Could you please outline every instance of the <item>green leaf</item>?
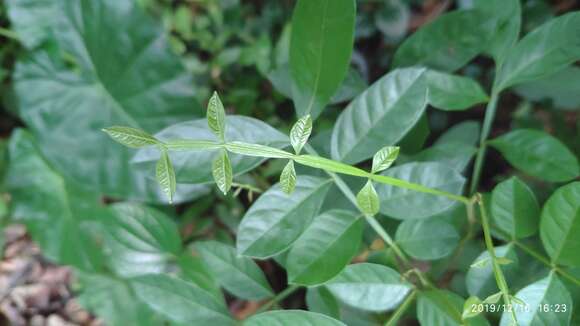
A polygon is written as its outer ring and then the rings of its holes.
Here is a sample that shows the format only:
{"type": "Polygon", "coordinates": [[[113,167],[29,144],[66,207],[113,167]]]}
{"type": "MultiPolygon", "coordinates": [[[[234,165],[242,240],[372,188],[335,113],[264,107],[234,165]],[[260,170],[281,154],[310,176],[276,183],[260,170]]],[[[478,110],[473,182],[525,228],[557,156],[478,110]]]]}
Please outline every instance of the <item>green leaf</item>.
{"type": "Polygon", "coordinates": [[[465,301],[461,318],[464,319],[471,318],[476,316],[480,314],[474,307],[482,304],[482,302],[479,298],[475,296],[471,296],[465,301]]]}
{"type": "Polygon", "coordinates": [[[236,325],[236,323],[230,316],[227,309],[224,304],[219,302],[207,292],[185,281],[163,274],[145,275],[130,279],[129,281],[138,298],[159,314],[176,323],[197,324],[236,325]]]}
{"type": "Polygon", "coordinates": [[[152,145],[160,144],[160,142],[150,135],[142,130],[134,128],[127,127],[113,126],[115,127],[104,128],[103,131],[107,133],[111,138],[123,145],[133,148],[139,148],[152,145]]]}
{"type": "MultiPolygon", "coordinates": [[[[377,184],[377,192],[380,199],[381,213],[399,219],[416,219],[429,217],[443,212],[452,207],[455,203],[453,200],[440,196],[417,192],[412,190],[402,188],[384,184],[377,184]]],[[[456,194],[461,194],[465,181],[464,177],[451,168],[438,163],[428,162],[430,163],[410,163],[401,165],[381,173],[387,176],[405,180],[432,188],[441,190],[456,194]]]]}
{"type": "Polygon", "coordinates": [[[23,44],[26,48],[31,49],[40,45],[50,37],[50,28],[58,18],[57,6],[55,5],[55,1],[49,0],[38,0],[34,1],[24,0],[6,0],[5,6],[9,18],[11,22],[11,28],[17,34],[19,42],[23,44]]]}
{"type": "Polygon", "coordinates": [[[288,194],[292,194],[295,188],[296,184],[296,178],[297,178],[293,160],[289,160],[282,172],[280,178],[280,183],[279,181],[282,191],[283,191],[288,194]]]}
{"type": "Polygon", "coordinates": [[[466,145],[474,145],[478,143],[480,134],[480,122],[467,120],[457,124],[446,130],[436,141],[434,145],[435,146],[452,143],[453,144],[462,143],[466,145]]]}
{"type": "Polygon", "coordinates": [[[21,128],[13,132],[10,139],[9,148],[10,165],[7,172],[6,185],[11,196],[12,218],[15,222],[23,222],[35,242],[41,247],[43,254],[48,260],[65,265],[70,265],[85,271],[97,271],[101,269],[102,261],[102,250],[98,247],[94,238],[98,226],[91,223],[108,216],[109,211],[101,207],[100,199],[96,194],[87,192],[69,182],[46,162],[32,136],[21,128]]]}
{"type": "Polygon", "coordinates": [[[486,44],[491,35],[491,31],[487,26],[490,17],[476,10],[460,10],[442,15],[435,20],[425,25],[405,40],[395,53],[393,67],[401,67],[417,65],[421,65],[445,71],[453,71],[460,68],[486,49],[486,44]]]}
{"type": "Polygon", "coordinates": [[[215,182],[217,186],[225,196],[230,189],[233,181],[233,176],[231,163],[228,155],[226,150],[220,150],[216,157],[212,163],[212,172],[215,182]]]}
{"type": "Polygon", "coordinates": [[[378,80],[365,91],[354,99],[340,115],[334,127],[331,142],[331,148],[332,158],[351,164],[363,161],[373,156],[378,150],[386,145],[394,145],[402,139],[420,119],[427,105],[426,85],[424,75],[426,69],[418,68],[397,69],[378,80]]]}
{"type": "Polygon", "coordinates": [[[128,277],[151,273],[163,273],[168,270],[172,261],[181,251],[181,245],[179,232],[175,223],[164,214],[154,209],[142,205],[126,203],[121,203],[111,206],[113,213],[110,218],[104,221],[105,239],[105,244],[110,251],[109,262],[112,269],[119,276],[128,277]]]}
{"type": "Polygon", "coordinates": [[[564,182],[579,176],[580,170],[577,159],[569,149],[557,139],[547,133],[540,131],[528,129],[518,129],[503,135],[490,141],[489,144],[501,152],[506,159],[515,167],[530,175],[534,176],[540,179],[552,182],[564,182]]]}
{"type": "MultiPolygon", "coordinates": [[[[484,251],[475,259],[466,276],[466,284],[468,292],[471,295],[481,297],[487,297],[499,291],[494,274],[490,256],[488,251],[484,251]],[[477,262],[481,261],[486,261],[487,263],[483,266],[477,266],[477,262]]],[[[507,265],[502,265],[501,268],[509,284],[510,279],[517,277],[519,261],[513,244],[509,244],[507,245],[495,248],[495,253],[498,258],[502,257],[513,261],[514,263],[507,265]]]]}
{"type": "Polygon", "coordinates": [[[156,167],[156,178],[159,185],[163,193],[165,193],[167,197],[170,204],[173,203],[173,198],[175,194],[176,190],[176,179],[174,169],[171,161],[167,152],[164,148],[161,152],[161,157],[158,161],[156,167]]]}
{"type": "Polygon", "coordinates": [[[219,283],[229,292],[240,298],[255,301],[264,299],[272,296],[273,292],[261,269],[250,259],[242,256],[238,256],[234,248],[228,245],[215,241],[203,241],[194,243],[194,248],[201,256],[219,283]]]}
{"type": "Polygon", "coordinates": [[[292,93],[296,111],[298,116],[309,114],[317,116],[338,89],[345,76],[349,66],[354,39],[354,31],[356,10],[354,0],[299,0],[296,5],[292,19],[292,28],[290,46],[290,70],[293,82],[292,93]]]}
{"type": "Polygon", "coordinates": [[[339,321],[330,317],[317,313],[299,310],[281,310],[279,311],[271,311],[255,315],[251,317],[244,322],[244,326],[273,326],[271,325],[282,326],[308,325],[325,326],[347,326],[339,321]]]}
{"type": "Polygon", "coordinates": [[[132,1],[124,2],[113,0],[91,1],[77,1],[57,0],[52,2],[56,8],[50,20],[45,20],[42,11],[36,12],[36,21],[50,26],[49,34],[54,36],[59,48],[67,54],[69,67],[72,60],[74,69],[68,68],[66,63],[44,50],[38,50],[18,61],[13,75],[15,95],[19,108],[19,116],[38,138],[39,146],[49,162],[66,176],[87,189],[117,198],[129,198],[161,202],[163,196],[154,185],[155,179],[144,177],[152,174],[153,168],[145,173],[132,168],[128,159],[133,151],[113,142],[100,129],[116,125],[136,128],[152,133],[168,125],[196,115],[200,117],[202,110],[197,103],[190,75],[181,64],[179,58],[171,52],[165,41],[163,28],[132,1]]]}
{"type": "Polygon", "coordinates": [[[326,287],[321,286],[319,287],[312,287],[308,288],[306,292],[306,296],[305,300],[309,311],[320,313],[340,320],[340,307],[337,300],[330,292],[326,287]]]}
{"type": "MultiPolygon", "coordinates": [[[[568,291],[564,285],[558,278],[553,271],[547,277],[529,285],[517,292],[516,296],[525,302],[526,306],[514,306],[517,320],[519,325],[524,326],[556,325],[570,325],[573,304],[572,299],[568,291]]],[[[511,316],[504,312],[501,319],[500,325],[505,326],[509,325],[511,321],[511,316]]]]}
{"type": "Polygon", "coordinates": [[[436,260],[447,256],[451,254],[457,246],[460,238],[459,234],[452,225],[440,219],[428,219],[426,220],[407,220],[400,224],[397,230],[395,238],[397,242],[405,252],[416,259],[425,260],[436,260]]]}
{"type": "Polygon", "coordinates": [[[489,100],[488,96],[478,83],[471,78],[452,75],[431,70],[426,72],[425,77],[427,81],[428,89],[428,100],[431,105],[441,110],[448,111],[456,111],[465,110],[470,108],[477,104],[484,103],[489,100]]]}
{"type": "Polygon", "coordinates": [[[488,257],[481,259],[477,259],[477,260],[469,266],[472,268],[478,268],[476,269],[482,268],[486,266],[491,263],[491,259],[488,257]]]}
{"type": "Polygon", "coordinates": [[[580,25],[580,12],[572,12],[551,20],[528,34],[506,53],[506,57],[499,69],[495,82],[494,88],[498,91],[525,82],[542,78],[561,70],[570,64],[580,59],[580,25]]]}
{"type": "Polygon", "coordinates": [[[471,145],[467,145],[459,139],[455,142],[449,142],[441,144],[435,144],[432,146],[427,148],[416,154],[404,159],[402,159],[400,163],[413,162],[436,162],[447,166],[460,173],[463,172],[477,151],[475,147],[471,145]]]}
{"type": "MultiPolygon", "coordinates": [[[[227,127],[225,136],[230,142],[241,141],[251,144],[265,145],[277,148],[282,148],[288,145],[288,137],[265,123],[249,117],[235,116],[226,116],[227,127]]],[[[212,162],[218,149],[210,150],[202,146],[199,150],[173,151],[169,153],[175,169],[177,179],[181,186],[184,182],[188,184],[209,183],[214,182],[211,168],[212,162]]],[[[172,143],[176,139],[191,139],[196,140],[219,141],[209,129],[205,119],[199,119],[173,125],[157,133],[155,137],[163,142],[172,143]]],[[[134,169],[150,174],[160,156],[159,151],[154,148],[145,148],[138,151],[137,155],[132,160],[134,169]]],[[[231,154],[232,169],[237,175],[247,172],[262,163],[265,159],[261,157],[251,157],[231,154]]]]}
{"type": "Polygon", "coordinates": [[[421,325],[434,325],[457,326],[462,326],[467,325],[472,326],[489,325],[485,319],[480,316],[476,316],[464,321],[462,319],[462,314],[465,300],[458,295],[450,291],[437,289],[419,292],[417,303],[417,317],[421,325]]]}
{"type": "Polygon", "coordinates": [[[396,146],[386,146],[381,149],[373,156],[372,167],[372,173],[380,172],[389,168],[394,162],[397,158],[400,148],[396,146]]]}
{"type": "Polygon", "coordinates": [[[379,212],[380,206],[379,198],[371,180],[367,180],[367,182],[363,188],[359,192],[356,197],[358,207],[363,214],[370,216],[374,216],[379,212]]]}
{"type": "Polygon", "coordinates": [[[483,14],[487,17],[488,21],[492,21],[494,25],[493,33],[490,41],[486,46],[485,51],[493,56],[497,64],[501,63],[506,54],[514,45],[517,42],[521,27],[522,14],[521,11],[520,0],[489,0],[485,1],[475,1],[474,4],[477,9],[481,10],[483,14]]]}
{"type": "Polygon", "coordinates": [[[315,285],[323,283],[337,275],[352,259],[358,251],[363,229],[362,221],[352,211],[338,210],[330,210],[316,217],[292,246],[286,260],[286,266],[289,282],[304,285],[315,285]]]}
{"type": "Polygon", "coordinates": [[[213,95],[209,100],[207,110],[207,122],[210,129],[218,138],[222,143],[225,139],[225,116],[226,116],[224,107],[216,91],[214,91],[213,95]]]}
{"type": "Polygon", "coordinates": [[[296,154],[299,154],[301,150],[308,140],[312,131],[312,120],[310,114],[308,114],[297,121],[292,128],[290,132],[290,141],[294,149],[296,154]]]}
{"type": "Polygon", "coordinates": [[[516,177],[513,177],[502,182],[495,187],[492,194],[491,214],[492,218],[492,222],[497,228],[506,233],[513,239],[524,238],[532,235],[536,233],[538,228],[540,211],[539,205],[534,194],[525,183],[516,177]]]}
{"type": "Polygon", "coordinates": [[[81,288],[77,298],[80,305],[92,313],[96,314],[101,319],[109,325],[142,325],[151,326],[158,325],[163,322],[146,305],[138,300],[126,281],[101,274],[96,274],[84,273],[76,271],[75,276],[80,284],[81,288]]]}
{"type": "Polygon", "coordinates": [[[299,178],[295,190],[290,196],[283,192],[279,184],[275,185],[263,194],[257,200],[246,213],[238,229],[237,248],[239,253],[247,256],[265,259],[276,255],[286,250],[302,233],[316,215],[321,206],[331,184],[330,180],[307,176],[299,178]]]}
{"type": "Polygon", "coordinates": [[[403,281],[401,275],[394,270],[382,265],[366,263],[348,265],[338,276],[326,283],[326,287],[339,299],[350,306],[363,310],[370,311],[382,311],[391,310],[397,307],[403,300],[411,290],[411,286],[408,282],[403,281]]]}
{"type": "Polygon", "coordinates": [[[579,90],[580,80],[580,67],[570,66],[553,74],[537,80],[520,84],[514,90],[518,95],[528,100],[537,102],[544,101],[549,101],[552,106],[560,109],[573,111],[580,109],[580,94],[579,90]]]}
{"type": "Polygon", "coordinates": [[[484,303],[491,304],[493,304],[498,303],[502,296],[502,294],[501,292],[497,292],[497,293],[491,295],[487,297],[484,301],[484,303]]]}
{"type": "Polygon", "coordinates": [[[215,297],[219,302],[225,302],[224,296],[218,283],[214,275],[208,269],[201,256],[194,256],[188,252],[184,252],[179,258],[177,263],[178,263],[180,270],[179,276],[184,280],[192,282],[215,297]]]}
{"type": "Polygon", "coordinates": [[[560,188],[548,199],[544,206],[541,214],[540,231],[540,236],[545,249],[553,263],[579,267],[580,265],[580,243],[578,240],[578,234],[580,234],[580,182],[576,181],[560,188]]]}

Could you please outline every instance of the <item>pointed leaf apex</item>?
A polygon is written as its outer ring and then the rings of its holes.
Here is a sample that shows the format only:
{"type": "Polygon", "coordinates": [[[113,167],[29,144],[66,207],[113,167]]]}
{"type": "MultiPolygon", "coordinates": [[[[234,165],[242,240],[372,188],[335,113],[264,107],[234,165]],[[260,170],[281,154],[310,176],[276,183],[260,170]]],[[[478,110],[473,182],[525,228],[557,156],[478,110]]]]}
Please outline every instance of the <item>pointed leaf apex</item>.
{"type": "Polygon", "coordinates": [[[294,125],[291,130],[290,135],[290,140],[293,147],[296,153],[299,154],[303,147],[307,142],[311,134],[312,130],[312,119],[309,113],[298,120],[294,125]]]}
{"type": "Polygon", "coordinates": [[[225,137],[225,121],[226,117],[225,110],[223,104],[220,99],[218,94],[215,90],[208,102],[207,113],[207,119],[208,125],[210,129],[219,139],[219,140],[224,141],[225,137]]]}
{"type": "Polygon", "coordinates": [[[376,153],[373,158],[372,169],[372,173],[379,172],[385,170],[391,166],[397,158],[399,154],[400,148],[397,146],[385,146],[376,153]]]}

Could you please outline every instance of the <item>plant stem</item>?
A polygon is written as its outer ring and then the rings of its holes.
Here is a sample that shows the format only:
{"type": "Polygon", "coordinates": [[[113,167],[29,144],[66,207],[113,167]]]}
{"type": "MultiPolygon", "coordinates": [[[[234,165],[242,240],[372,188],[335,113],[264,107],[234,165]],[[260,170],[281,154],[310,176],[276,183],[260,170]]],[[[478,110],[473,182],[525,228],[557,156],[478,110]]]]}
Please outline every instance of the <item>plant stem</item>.
{"type": "Polygon", "coordinates": [[[268,310],[274,305],[280,302],[300,288],[300,286],[296,285],[291,285],[281,292],[276,295],[275,297],[265,304],[259,308],[256,312],[256,314],[267,311],[268,310]]]}
{"type": "Polygon", "coordinates": [[[580,287],[580,282],[577,278],[565,271],[561,269],[553,264],[546,258],[542,256],[542,255],[531,248],[516,240],[512,241],[515,245],[534,258],[550,268],[571,282],[580,287]]]}
{"type": "Polygon", "coordinates": [[[365,215],[365,218],[367,222],[373,229],[391,248],[395,253],[400,260],[407,266],[411,266],[409,261],[398,246],[392,239],[386,231],[373,216],[365,215]]]}
{"type": "MultiPolygon", "coordinates": [[[[496,282],[502,294],[503,301],[506,305],[511,307],[511,301],[508,286],[500,266],[497,261],[497,257],[495,253],[495,250],[491,236],[491,231],[488,218],[483,200],[481,194],[477,193],[476,197],[480,211],[483,230],[484,234],[484,238],[487,250],[490,256],[493,270],[496,282]]],[[[512,320],[516,326],[518,325],[517,320],[515,313],[515,309],[510,309],[511,313],[512,320]]]]}
{"type": "Polygon", "coordinates": [[[386,321],[385,326],[396,326],[398,321],[402,316],[414,300],[416,296],[417,292],[416,290],[413,290],[407,297],[404,301],[391,316],[387,322],[386,321]]]}
{"type": "Polygon", "coordinates": [[[18,36],[14,31],[1,27],[0,28],[0,35],[10,39],[18,41],[19,40],[18,36]]]}
{"type": "Polygon", "coordinates": [[[480,137],[479,146],[476,157],[475,161],[474,168],[471,180],[470,190],[470,194],[475,194],[477,190],[484,162],[486,151],[486,141],[491,129],[495,115],[497,107],[497,103],[499,98],[499,92],[492,91],[492,94],[490,100],[487,105],[485,115],[484,121],[481,132],[480,137]]]}

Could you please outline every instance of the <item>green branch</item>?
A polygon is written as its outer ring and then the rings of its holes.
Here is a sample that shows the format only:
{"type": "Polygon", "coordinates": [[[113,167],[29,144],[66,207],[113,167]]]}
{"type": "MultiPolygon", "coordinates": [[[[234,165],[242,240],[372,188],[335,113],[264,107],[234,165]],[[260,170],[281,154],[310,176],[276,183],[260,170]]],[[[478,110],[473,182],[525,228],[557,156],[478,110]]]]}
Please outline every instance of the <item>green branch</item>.
{"type": "Polygon", "coordinates": [[[470,186],[470,194],[475,194],[479,185],[479,181],[483,167],[486,150],[486,142],[491,130],[497,107],[497,103],[499,99],[499,92],[492,91],[492,94],[490,100],[487,105],[486,108],[484,121],[480,135],[479,146],[476,157],[470,186]]]}
{"type": "MultiPolygon", "coordinates": [[[[484,238],[487,250],[490,256],[493,271],[496,282],[502,294],[503,301],[506,305],[511,307],[511,300],[508,286],[502,271],[496,255],[495,250],[491,236],[491,230],[488,217],[486,211],[484,203],[481,194],[477,193],[475,196],[480,210],[481,216],[482,225],[484,234],[484,238]]],[[[511,313],[511,317],[514,324],[518,326],[517,319],[515,313],[515,309],[510,309],[511,313]]]]}

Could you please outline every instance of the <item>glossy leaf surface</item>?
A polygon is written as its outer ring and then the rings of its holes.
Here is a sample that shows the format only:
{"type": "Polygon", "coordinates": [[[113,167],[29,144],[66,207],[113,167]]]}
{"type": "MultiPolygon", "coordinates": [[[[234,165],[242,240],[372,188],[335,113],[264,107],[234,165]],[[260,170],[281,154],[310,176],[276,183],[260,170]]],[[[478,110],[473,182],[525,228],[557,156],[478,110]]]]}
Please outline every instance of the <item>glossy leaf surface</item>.
{"type": "Polygon", "coordinates": [[[363,229],[362,221],[352,211],[332,210],[317,216],[304,232],[293,245],[286,260],[289,282],[306,285],[315,285],[323,283],[334,277],[348,264],[358,251],[363,229]]]}
{"type": "Polygon", "coordinates": [[[376,264],[364,263],[348,265],[337,277],[326,283],[326,287],[339,299],[349,305],[362,310],[375,311],[380,311],[391,310],[397,307],[410,291],[411,285],[401,279],[401,275],[395,271],[385,266],[376,264]]]}
{"type": "MultiPolygon", "coordinates": [[[[572,314],[572,299],[569,292],[564,285],[554,273],[550,273],[548,276],[529,285],[517,292],[515,296],[525,302],[526,306],[514,306],[519,325],[526,326],[553,325],[570,325],[570,321],[572,314]]],[[[500,325],[505,326],[510,325],[511,317],[504,313],[501,319],[500,325]]]]}
{"type": "Polygon", "coordinates": [[[35,135],[39,135],[40,148],[49,161],[60,171],[85,187],[114,196],[158,201],[157,189],[144,183],[144,175],[129,168],[129,158],[131,151],[115,143],[99,130],[115,125],[129,126],[152,133],[168,125],[201,113],[194,97],[193,86],[177,57],[168,49],[161,27],[132,2],[121,2],[113,0],[93,1],[62,1],[54,2],[58,13],[50,23],[50,33],[54,35],[58,44],[73,60],[77,71],[69,70],[61,60],[42,50],[36,51],[25,59],[19,60],[14,75],[14,85],[19,107],[19,114],[35,135]],[[64,147],[68,155],[61,155],[64,147]]]}
{"type": "Polygon", "coordinates": [[[397,230],[395,239],[404,251],[414,258],[422,260],[433,260],[445,257],[452,253],[459,241],[460,237],[455,228],[450,224],[440,219],[435,218],[424,220],[407,220],[400,224],[397,230]]]}
{"type": "Polygon", "coordinates": [[[535,80],[557,72],[580,58],[580,40],[578,36],[580,32],[580,12],[574,12],[563,15],[544,24],[528,34],[506,53],[506,57],[498,72],[495,82],[495,87],[499,90],[528,81],[535,80]]]}
{"type": "MultiPolygon", "coordinates": [[[[380,199],[381,209],[381,213],[399,219],[415,219],[429,217],[445,211],[451,207],[455,202],[445,197],[422,193],[389,185],[381,184],[377,184],[376,188],[380,199]]],[[[411,182],[457,194],[461,193],[465,180],[458,172],[450,168],[439,163],[427,162],[429,163],[409,163],[392,168],[384,172],[383,175],[400,179],[406,180],[411,182]]]]}
{"type": "Polygon", "coordinates": [[[104,222],[104,227],[106,234],[106,244],[111,253],[109,257],[109,261],[114,271],[120,276],[128,277],[151,273],[162,273],[168,270],[171,262],[181,251],[180,235],[176,224],[164,214],[152,208],[136,204],[120,203],[112,206],[113,213],[110,219],[104,222]]]}
{"type": "Polygon", "coordinates": [[[499,150],[503,155],[512,165],[526,173],[543,180],[554,182],[562,182],[567,181],[576,177],[580,174],[580,168],[577,159],[569,149],[557,139],[545,132],[528,129],[518,129],[496,138],[489,142],[489,144],[499,150]]]}
{"type": "Polygon", "coordinates": [[[580,182],[573,182],[558,189],[548,200],[542,209],[540,227],[540,235],[546,251],[551,258],[552,262],[572,266],[580,266],[580,257],[578,253],[580,249],[580,243],[578,235],[580,234],[580,182]]]}
{"type": "Polygon", "coordinates": [[[235,321],[230,317],[226,307],[215,299],[207,292],[191,284],[184,281],[167,275],[160,274],[158,275],[145,275],[134,278],[129,281],[136,294],[139,299],[147,304],[150,308],[172,321],[179,323],[196,323],[224,325],[236,325],[235,321]]]}
{"type": "Polygon", "coordinates": [[[492,222],[502,231],[506,233],[513,238],[523,238],[534,234],[538,229],[540,209],[536,197],[526,184],[516,177],[513,177],[497,185],[492,194],[492,202],[491,206],[492,222]]]}
{"type": "Polygon", "coordinates": [[[307,176],[304,176],[298,179],[295,190],[290,196],[280,189],[280,185],[275,185],[263,194],[257,200],[246,213],[238,229],[237,249],[240,254],[263,259],[273,256],[285,250],[301,235],[303,231],[310,223],[320,208],[330,186],[330,180],[307,176]]]}
{"type": "Polygon", "coordinates": [[[194,244],[194,247],[201,256],[218,281],[229,292],[240,298],[248,300],[261,300],[269,297],[273,295],[272,290],[260,268],[249,258],[237,255],[235,248],[225,244],[215,241],[202,241],[194,244]]]}
{"type": "Polygon", "coordinates": [[[394,70],[380,79],[372,85],[364,92],[355,98],[340,115],[334,127],[332,136],[331,145],[332,158],[351,164],[359,162],[371,157],[381,148],[387,145],[395,145],[419,120],[427,105],[426,90],[426,85],[424,77],[425,69],[412,68],[394,70]]]}

